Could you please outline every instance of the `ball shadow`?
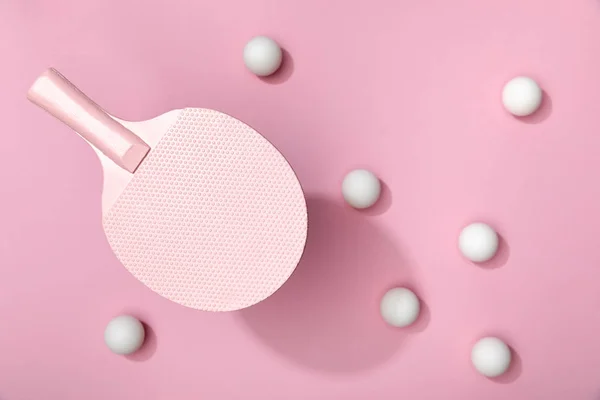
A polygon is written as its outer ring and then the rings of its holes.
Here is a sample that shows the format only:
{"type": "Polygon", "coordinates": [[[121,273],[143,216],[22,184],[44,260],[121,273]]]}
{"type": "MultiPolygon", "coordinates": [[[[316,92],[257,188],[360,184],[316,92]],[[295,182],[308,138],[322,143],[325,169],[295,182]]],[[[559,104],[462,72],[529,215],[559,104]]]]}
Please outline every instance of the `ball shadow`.
{"type": "Polygon", "coordinates": [[[522,360],[518,353],[510,346],[511,354],[511,363],[509,369],[502,375],[498,377],[492,378],[488,378],[495,383],[508,384],[515,382],[521,375],[523,370],[522,360]]]}
{"type": "Polygon", "coordinates": [[[392,193],[390,188],[385,182],[381,181],[381,190],[380,197],[376,203],[372,207],[358,211],[365,215],[374,216],[380,215],[389,210],[392,204],[392,193]]]}
{"type": "Polygon", "coordinates": [[[542,102],[539,109],[531,115],[523,117],[519,117],[515,116],[516,119],[525,123],[532,124],[537,124],[545,121],[551,116],[553,107],[552,100],[545,90],[542,93],[542,102]]]}
{"type": "Polygon", "coordinates": [[[259,77],[263,82],[276,85],[281,84],[287,81],[293,75],[294,69],[294,61],[290,53],[286,50],[282,48],[282,62],[280,68],[276,72],[271,75],[263,77],[259,77]]]}
{"type": "MultiPolygon", "coordinates": [[[[283,287],[268,299],[238,313],[240,320],[266,345],[296,363],[313,369],[335,373],[351,373],[372,368],[384,362],[394,355],[411,330],[394,328],[387,325],[380,316],[379,307],[380,300],[390,285],[410,287],[410,276],[407,263],[395,246],[384,233],[357,212],[327,200],[308,198],[307,202],[309,214],[309,233],[305,252],[302,260],[294,273],[283,287]]],[[[413,333],[427,325],[426,315],[422,323],[413,325],[413,333]]]]}
{"type": "Polygon", "coordinates": [[[411,334],[423,332],[428,326],[430,322],[431,318],[431,314],[430,309],[426,302],[420,297],[418,291],[415,292],[419,298],[420,306],[420,312],[417,320],[411,325],[405,328],[406,332],[411,334]]]}
{"type": "Polygon", "coordinates": [[[496,255],[491,259],[487,261],[475,264],[485,269],[491,270],[499,268],[504,266],[507,264],[510,257],[510,247],[502,235],[499,234],[499,246],[496,255]]]}
{"type": "Polygon", "coordinates": [[[145,337],[144,342],[142,346],[139,350],[132,354],[126,356],[127,359],[138,362],[143,362],[148,360],[152,358],[156,352],[157,346],[157,339],[156,335],[154,331],[149,325],[142,321],[144,327],[145,333],[145,337]]]}

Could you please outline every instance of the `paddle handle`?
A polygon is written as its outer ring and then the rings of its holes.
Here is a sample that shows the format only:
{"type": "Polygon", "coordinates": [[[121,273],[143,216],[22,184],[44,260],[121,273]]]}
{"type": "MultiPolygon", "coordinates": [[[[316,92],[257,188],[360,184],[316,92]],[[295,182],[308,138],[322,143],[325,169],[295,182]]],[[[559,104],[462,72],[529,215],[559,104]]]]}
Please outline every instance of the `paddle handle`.
{"type": "Polygon", "coordinates": [[[140,138],[109,115],[56,70],[51,68],[38,77],[29,90],[27,96],[30,100],[70,127],[91,144],[114,162],[121,167],[132,173],[135,171],[151,148],[140,138]]]}

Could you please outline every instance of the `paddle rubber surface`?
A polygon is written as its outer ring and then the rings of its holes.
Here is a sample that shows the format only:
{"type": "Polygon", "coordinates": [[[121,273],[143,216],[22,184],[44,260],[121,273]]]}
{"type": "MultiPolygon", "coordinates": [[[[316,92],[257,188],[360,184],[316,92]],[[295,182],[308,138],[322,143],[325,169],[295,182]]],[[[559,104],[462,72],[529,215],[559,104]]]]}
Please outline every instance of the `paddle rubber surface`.
{"type": "Polygon", "coordinates": [[[110,244],[120,261],[135,277],[157,293],[184,306],[207,311],[228,311],[248,307],[268,297],[284,283],[294,270],[303,252],[307,231],[307,211],[302,189],[293,171],[284,158],[267,140],[247,125],[223,113],[202,109],[186,109],[136,171],[132,180],[104,218],[104,228],[110,244]]]}

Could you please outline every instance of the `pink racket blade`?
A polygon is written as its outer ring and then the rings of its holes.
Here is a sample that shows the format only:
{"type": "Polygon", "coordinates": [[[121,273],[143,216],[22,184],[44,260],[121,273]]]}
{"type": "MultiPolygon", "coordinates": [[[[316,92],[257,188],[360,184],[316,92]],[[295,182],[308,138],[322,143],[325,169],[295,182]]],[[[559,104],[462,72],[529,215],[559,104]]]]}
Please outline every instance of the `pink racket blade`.
{"type": "Polygon", "coordinates": [[[28,93],[28,98],[77,131],[96,151],[104,168],[103,206],[103,225],[109,244],[120,261],[135,277],[155,292],[181,305],[205,311],[230,311],[245,308],[265,299],[283,285],[293,272],[303,253],[307,232],[307,215],[305,199],[300,183],[290,165],[274,146],[255,130],[233,117],[214,110],[195,108],[171,111],[149,121],[129,122],[110,116],[52,68],[38,78],[28,93]]]}

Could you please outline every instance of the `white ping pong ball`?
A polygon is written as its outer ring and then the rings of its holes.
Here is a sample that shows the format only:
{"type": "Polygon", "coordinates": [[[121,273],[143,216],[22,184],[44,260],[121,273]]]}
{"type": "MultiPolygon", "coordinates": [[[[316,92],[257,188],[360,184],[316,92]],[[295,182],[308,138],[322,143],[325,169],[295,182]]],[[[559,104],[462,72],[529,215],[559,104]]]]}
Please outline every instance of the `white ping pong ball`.
{"type": "Polygon", "coordinates": [[[542,102],[542,90],[538,84],[531,78],[521,76],[512,79],[505,85],[502,94],[502,101],[505,108],[509,113],[520,117],[527,116],[535,112],[540,106],[542,102]]]}
{"type": "Polygon", "coordinates": [[[380,197],[381,189],[381,184],[376,175],[367,170],[361,169],[351,171],[345,177],[342,184],[342,193],[345,200],[350,206],[358,209],[362,209],[370,207],[374,205],[380,197]]]}
{"type": "Polygon", "coordinates": [[[272,74],[279,69],[282,61],[282,51],[279,45],[272,39],[265,36],[258,36],[251,39],[245,46],[243,55],[245,65],[250,71],[259,76],[267,76],[272,74]]]}
{"type": "Polygon", "coordinates": [[[420,311],[420,305],[418,297],[410,290],[406,288],[394,288],[385,293],[380,304],[380,312],[385,322],[395,327],[405,327],[414,323],[418,318],[420,311]]]}
{"type": "Polygon", "coordinates": [[[473,223],[463,228],[459,236],[459,249],[464,257],[474,262],[484,262],[489,260],[494,257],[498,249],[499,243],[499,238],[495,230],[485,223],[476,222],[478,223],[473,223]]]}
{"type": "Polygon", "coordinates": [[[476,370],[481,374],[487,377],[497,377],[503,374],[509,369],[511,362],[511,349],[501,340],[494,337],[487,337],[479,340],[473,347],[471,353],[471,360],[476,370]]]}
{"type": "Polygon", "coordinates": [[[131,316],[125,315],[121,315],[111,320],[106,327],[104,334],[104,339],[107,346],[114,354],[127,355],[135,352],[142,346],[145,336],[145,332],[143,324],[137,319],[131,316]]]}

